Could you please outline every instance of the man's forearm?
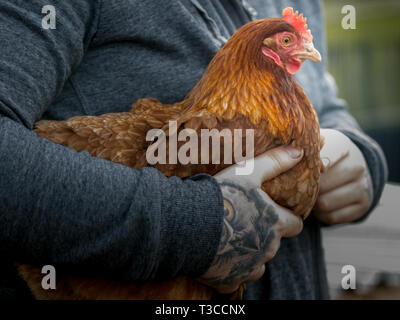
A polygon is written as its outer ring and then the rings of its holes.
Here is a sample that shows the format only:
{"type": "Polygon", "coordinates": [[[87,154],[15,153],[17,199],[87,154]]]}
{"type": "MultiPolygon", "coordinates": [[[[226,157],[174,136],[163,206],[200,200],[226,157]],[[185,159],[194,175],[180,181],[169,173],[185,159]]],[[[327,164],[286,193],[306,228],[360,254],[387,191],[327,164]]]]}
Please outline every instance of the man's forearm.
{"type": "Polygon", "coordinates": [[[26,263],[49,264],[66,264],[75,269],[97,271],[120,278],[133,279],[146,279],[160,276],[169,277],[182,270],[196,274],[205,271],[217,248],[222,220],[222,202],[218,187],[211,177],[205,176],[192,180],[183,181],[177,178],[168,179],[155,170],[150,168],[139,171],[90,156],[87,152],[78,153],[72,150],[38,137],[18,123],[0,115],[0,176],[0,244],[2,251],[15,261],[26,263]],[[167,258],[171,256],[181,256],[176,260],[167,258]],[[203,232],[193,233],[193,227],[203,232]],[[160,244],[160,239],[166,247],[160,244]]]}

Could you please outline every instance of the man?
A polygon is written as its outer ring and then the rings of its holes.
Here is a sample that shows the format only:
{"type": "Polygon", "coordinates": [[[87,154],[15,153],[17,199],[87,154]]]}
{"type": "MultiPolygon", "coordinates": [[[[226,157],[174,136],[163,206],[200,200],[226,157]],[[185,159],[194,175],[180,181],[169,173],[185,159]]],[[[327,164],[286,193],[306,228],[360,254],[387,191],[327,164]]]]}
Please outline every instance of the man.
{"type": "MultiPolygon", "coordinates": [[[[52,1],[56,11],[56,29],[42,30],[40,11],[47,1],[3,1],[0,7],[0,41],[3,45],[0,60],[0,176],[0,247],[2,255],[2,296],[17,297],[25,294],[12,266],[14,262],[58,265],[81,272],[124,280],[167,279],[181,272],[200,279],[223,293],[232,292],[242,281],[253,280],[244,296],[250,299],[310,299],[328,297],[320,235],[320,221],[311,217],[306,220],[301,235],[302,222],[275,203],[259,189],[262,177],[271,178],[292,167],[300,160],[302,152],[289,147],[279,148],[257,158],[255,175],[239,180],[229,169],[214,177],[200,175],[184,180],[163,177],[157,170],[146,168],[138,171],[92,157],[86,152],[78,153],[40,138],[30,131],[37,120],[44,119],[63,119],[82,114],[98,115],[103,113],[126,111],[137,98],[152,96],[167,104],[181,100],[200,78],[211,58],[236,29],[255,17],[255,7],[260,17],[280,15],[283,7],[292,6],[304,13],[314,34],[314,44],[323,54],[323,25],[319,1],[252,1],[253,9],[247,2],[236,0],[127,1],[109,0],[52,1]],[[256,244],[258,236],[268,232],[274,236],[258,247],[257,255],[242,256],[235,252],[232,260],[218,259],[229,245],[224,236],[226,228],[237,228],[224,217],[223,197],[235,205],[234,210],[241,224],[246,226],[247,233],[239,236],[250,237],[256,244]],[[252,216],[264,222],[259,225],[253,224],[252,216]],[[241,271],[232,274],[232,263],[241,271]],[[256,203],[262,204],[262,210],[257,209],[256,203]]],[[[321,156],[328,159],[321,183],[321,192],[314,216],[326,224],[344,223],[362,218],[378,202],[385,180],[385,166],[383,156],[378,146],[361,132],[356,123],[337,98],[324,66],[304,64],[298,78],[319,114],[322,128],[332,128],[336,131],[321,131],[327,141],[321,156]],[[352,198],[345,197],[350,191],[352,198]]]]}

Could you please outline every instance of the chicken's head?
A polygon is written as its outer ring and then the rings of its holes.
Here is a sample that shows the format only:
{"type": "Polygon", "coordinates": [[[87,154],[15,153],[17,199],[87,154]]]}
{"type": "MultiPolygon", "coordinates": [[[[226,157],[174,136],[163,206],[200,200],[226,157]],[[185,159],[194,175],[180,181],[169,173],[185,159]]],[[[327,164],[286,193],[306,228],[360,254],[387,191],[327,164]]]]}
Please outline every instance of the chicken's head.
{"type": "MultiPolygon", "coordinates": [[[[259,88],[266,83],[270,83],[272,78],[279,79],[287,79],[296,73],[306,59],[316,62],[321,62],[321,55],[314,47],[311,33],[303,16],[293,12],[293,8],[285,8],[283,12],[283,18],[269,18],[252,21],[240,27],[217,53],[209,64],[204,75],[189,95],[197,100],[204,100],[202,104],[214,104],[216,100],[221,100],[238,92],[242,94],[242,90],[231,90],[235,88],[259,88]]],[[[226,110],[227,102],[220,110],[226,110]]],[[[239,98],[230,98],[235,102],[239,98]]]]}
{"type": "MultiPolygon", "coordinates": [[[[280,25],[277,32],[263,39],[262,52],[264,56],[271,60],[277,65],[285,69],[290,74],[295,74],[300,68],[303,61],[307,59],[314,62],[321,62],[321,55],[313,46],[311,31],[307,29],[306,18],[298,14],[298,12],[294,13],[292,8],[287,8],[283,10],[283,16],[284,24],[280,25]],[[280,28],[283,31],[278,31],[280,28]]],[[[279,25],[275,23],[277,27],[279,25]]]]}

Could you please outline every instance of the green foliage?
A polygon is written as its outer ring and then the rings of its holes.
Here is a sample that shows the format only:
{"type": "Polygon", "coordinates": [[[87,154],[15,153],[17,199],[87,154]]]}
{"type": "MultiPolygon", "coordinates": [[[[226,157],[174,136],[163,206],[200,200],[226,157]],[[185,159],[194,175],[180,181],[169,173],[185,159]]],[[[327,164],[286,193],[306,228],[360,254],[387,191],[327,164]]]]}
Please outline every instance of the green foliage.
{"type": "Polygon", "coordinates": [[[391,127],[400,127],[400,1],[380,0],[358,0],[351,3],[356,9],[356,30],[344,30],[340,24],[344,16],[341,12],[342,6],[350,3],[342,1],[324,0],[325,5],[327,29],[329,71],[333,74],[337,82],[340,96],[347,100],[351,111],[356,117],[364,128],[391,127]]]}

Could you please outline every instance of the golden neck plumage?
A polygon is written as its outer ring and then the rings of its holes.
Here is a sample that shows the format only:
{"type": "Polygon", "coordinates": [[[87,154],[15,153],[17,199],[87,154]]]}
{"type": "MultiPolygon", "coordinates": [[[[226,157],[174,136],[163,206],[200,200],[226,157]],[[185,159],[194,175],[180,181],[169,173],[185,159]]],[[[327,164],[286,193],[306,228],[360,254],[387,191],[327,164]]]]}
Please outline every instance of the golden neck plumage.
{"type": "Polygon", "coordinates": [[[193,107],[198,110],[204,109],[224,119],[232,119],[237,115],[242,115],[247,118],[256,126],[263,120],[268,120],[268,126],[271,134],[278,136],[291,136],[293,127],[299,118],[299,110],[296,97],[296,84],[294,78],[279,67],[274,65],[262,56],[258,57],[263,62],[258,64],[250,62],[250,58],[246,55],[246,51],[239,47],[235,52],[231,47],[221,49],[210,63],[204,75],[190,93],[187,98],[191,100],[193,107]]]}

